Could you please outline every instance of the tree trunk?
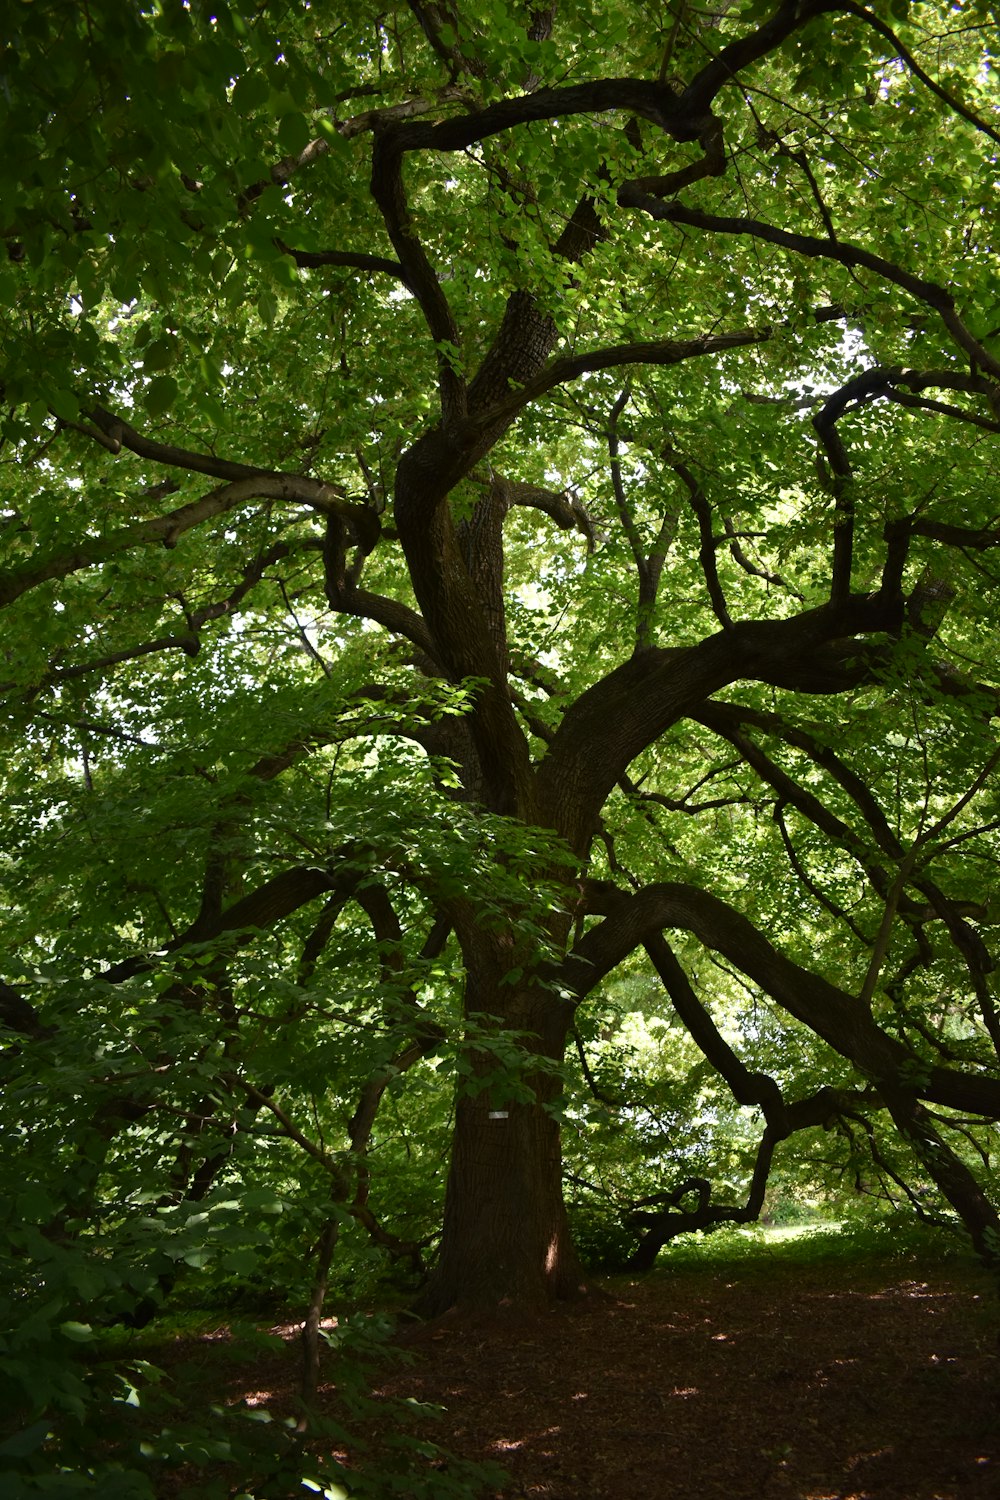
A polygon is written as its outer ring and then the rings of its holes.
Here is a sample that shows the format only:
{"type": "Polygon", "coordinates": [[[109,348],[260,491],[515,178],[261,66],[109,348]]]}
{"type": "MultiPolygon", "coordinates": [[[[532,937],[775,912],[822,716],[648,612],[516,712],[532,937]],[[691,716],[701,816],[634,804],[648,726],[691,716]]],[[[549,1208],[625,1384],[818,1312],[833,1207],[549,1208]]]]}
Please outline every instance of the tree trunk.
{"type": "MultiPolygon", "coordinates": [[[[516,1089],[530,1088],[532,1099],[511,1099],[502,1080],[482,1088],[486,1075],[497,1077],[497,1058],[486,1049],[472,1051],[472,1084],[459,1089],[439,1259],[416,1309],[425,1316],[436,1316],[454,1306],[464,1310],[488,1311],[510,1306],[522,1309],[542,1307],[553,1299],[574,1296],[585,1290],[580,1266],[572,1246],[562,1194],[560,1124],[552,1111],[561,1091],[561,1079],[551,1070],[521,1073],[511,1082],[516,1089]]],[[[480,992],[468,1009],[503,1017],[504,1025],[523,1034],[520,1041],[548,1064],[562,1062],[570,1010],[546,991],[504,1000],[500,991],[485,1001],[480,992]]]]}

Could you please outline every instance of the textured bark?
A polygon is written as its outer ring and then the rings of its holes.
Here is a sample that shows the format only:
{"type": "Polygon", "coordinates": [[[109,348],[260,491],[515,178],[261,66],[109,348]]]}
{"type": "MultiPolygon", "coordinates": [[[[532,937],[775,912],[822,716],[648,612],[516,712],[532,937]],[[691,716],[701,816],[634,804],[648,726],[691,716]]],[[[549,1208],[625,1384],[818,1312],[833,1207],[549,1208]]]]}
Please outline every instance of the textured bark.
{"type": "Polygon", "coordinates": [[[504,1306],[537,1307],[554,1298],[579,1294],[583,1277],[570,1238],[562,1194],[560,1125],[554,1109],[562,1083],[551,1065],[562,1062],[573,1010],[546,990],[531,989],[518,992],[500,982],[511,961],[509,945],[502,939],[486,944],[480,936],[471,966],[474,978],[467,995],[467,1012],[499,1017],[505,1027],[517,1032],[526,1051],[525,1070],[517,1080],[517,1098],[507,1084],[487,1081],[497,1075],[496,1060],[486,1048],[471,1051],[472,1078],[458,1096],[439,1260],[417,1308],[426,1315],[437,1315],[452,1307],[485,1310],[504,1306]],[[530,1067],[533,1053],[542,1065],[537,1072],[530,1067]]]}
{"type": "Polygon", "coordinates": [[[901,1134],[911,1147],[925,1170],[962,1221],[977,1253],[986,1265],[1000,1268],[1000,1215],[969,1169],[943,1139],[927,1111],[910,1091],[899,1088],[883,1090],[887,1108],[901,1134]]]}
{"type": "Polygon", "coordinates": [[[455,1306],[460,1309],[541,1306],[553,1298],[573,1296],[583,1290],[582,1274],[571,1243],[562,1196],[560,1130],[541,1100],[530,1104],[509,1102],[493,1110],[488,1094],[458,1100],[440,1258],[417,1309],[430,1317],[455,1306]]]}

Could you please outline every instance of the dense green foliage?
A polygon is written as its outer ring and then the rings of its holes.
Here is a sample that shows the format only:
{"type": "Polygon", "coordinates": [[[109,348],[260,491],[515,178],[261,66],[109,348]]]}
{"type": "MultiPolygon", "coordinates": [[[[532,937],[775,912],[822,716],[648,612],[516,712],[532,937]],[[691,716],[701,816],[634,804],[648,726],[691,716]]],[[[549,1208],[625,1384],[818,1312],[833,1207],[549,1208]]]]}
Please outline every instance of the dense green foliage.
{"type": "Polygon", "coordinates": [[[0,1128],[4,1411],[17,1422],[0,1456],[27,1493],[150,1494],[137,1445],[176,1461],[144,1373],[90,1355],[104,1328],[198,1299],[298,1307],[312,1334],[328,1291],[366,1293],[389,1269],[413,1288],[441,1253],[428,1307],[563,1291],[580,1279],[558,1198],[559,1140],[579,1250],[594,1264],[649,1260],[674,1233],[819,1205],[838,1218],[860,1201],[964,1227],[985,1259],[1000,1253],[990,1175],[1000,1103],[995,958],[1000,471],[1000,86],[996,9],[981,1],[630,3],[352,5],[7,0],[0,66],[0,725],[0,1128]]]}

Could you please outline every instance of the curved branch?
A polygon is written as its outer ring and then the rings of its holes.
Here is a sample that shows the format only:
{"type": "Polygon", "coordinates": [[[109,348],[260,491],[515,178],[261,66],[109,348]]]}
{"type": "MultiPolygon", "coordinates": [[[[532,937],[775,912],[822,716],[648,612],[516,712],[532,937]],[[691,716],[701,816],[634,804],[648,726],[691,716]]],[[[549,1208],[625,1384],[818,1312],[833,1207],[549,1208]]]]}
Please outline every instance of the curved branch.
{"type": "Polygon", "coordinates": [[[146,519],[99,538],[88,537],[0,574],[0,608],[44,582],[81,572],[133,547],[158,542],[171,549],[181,535],[207,521],[255,500],[268,499],[304,504],[324,514],[337,514],[361,536],[369,536],[378,521],[366,508],[346,502],[338,488],[306,476],[255,471],[251,476],[228,483],[162,516],[146,519]]]}
{"type": "Polygon", "coordinates": [[[784,817],[784,804],[780,801],[774,808],[774,821],[779,831],[789,864],[796,878],[818,904],[846,926],[859,943],[868,947],[870,941],[848,912],[825,893],[808,874],[795,848],[784,817]]]}
{"type": "Polygon", "coordinates": [[[678,105],[685,109],[703,112],[725,85],[733,81],[737,73],[768,55],[811,20],[823,15],[834,13],[843,8],[839,0],[783,0],[773,14],[751,33],[726,46],[700,70],[678,97],[678,105]]]}
{"type": "Polygon", "coordinates": [[[647,557],[641,535],[626,494],[620,456],[619,419],[630,397],[630,387],[626,385],[610,410],[606,434],[613,491],[617,512],[635,563],[638,580],[635,627],[635,653],[640,652],[652,646],[654,613],[661,575],[667,552],[676,530],[677,514],[669,508],[665,508],[652,550],[647,557]]]}
{"type": "Polygon", "coordinates": [[[480,420],[489,423],[491,432],[495,424],[509,425],[523,408],[556,387],[574,381],[581,375],[604,369],[614,369],[641,364],[668,366],[709,354],[723,353],[729,350],[765,342],[773,337],[773,329],[767,327],[760,329],[748,329],[722,335],[706,335],[687,341],[667,340],[616,345],[564,357],[544,366],[538,373],[490,407],[480,420]]]}
{"type": "Polygon", "coordinates": [[[323,868],[313,865],[300,865],[281,872],[220,913],[210,915],[208,920],[199,918],[155,955],[142,954],[125,960],[104,971],[99,977],[107,983],[120,983],[149,970],[157,962],[193,943],[203,943],[227,937],[234,947],[241,947],[253,941],[260,931],[272,926],[324,893],[345,889],[352,893],[362,875],[342,858],[338,863],[341,868],[323,868]]]}
{"type": "MultiPolygon", "coordinates": [[[[854,523],[853,475],[848,453],[837,429],[837,423],[849,408],[877,398],[891,399],[901,404],[964,420],[991,431],[1000,431],[1000,423],[948,404],[921,399],[918,393],[928,388],[947,388],[986,396],[994,407],[1000,399],[1000,389],[979,377],[953,372],[923,372],[896,367],[873,367],[858,374],[827,398],[813,420],[813,425],[825,449],[832,480],[835,507],[831,599],[836,601],[849,595],[851,581],[854,523]]],[[[902,577],[902,568],[897,559],[887,559],[886,571],[898,585],[902,577]]],[[[897,524],[887,542],[902,540],[913,532],[913,527],[897,524]]]]}
{"type": "Polygon", "coordinates": [[[294,261],[297,266],[308,269],[330,267],[344,267],[372,273],[383,273],[392,276],[410,291],[414,290],[401,263],[388,258],[359,252],[328,250],[315,252],[300,250],[290,246],[280,239],[276,239],[275,244],[280,251],[294,261]]]}
{"type": "Polygon", "coordinates": [[[1000,421],[964,409],[953,404],[916,396],[896,389],[890,389],[885,392],[886,399],[908,409],[919,410],[965,422],[986,431],[1000,434],[1000,421]]]}
{"type": "Polygon", "coordinates": [[[459,151],[517,126],[539,121],[618,111],[651,121],[678,142],[696,141],[711,133],[718,123],[710,113],[710,106],[720,89],[734,78],[739,71],[766,56],[811,19],[841,8],[838,0],[784,0],[772,16],[751,33],[726,47],[678,94],[668,83],[626,78],[607,78],[559,87],[546,87],[512,98],[506,98],[465,116],[437,123],[407,123],[394,128],[400,150],[459,151]]]}
{"type": "Polygon", "coordinates": [[[138,455],[170,468],[178,468],[226,480],[238,480],[271,473],[266,469],[183,448],[147,437],[134,428],[119,415],[95,404],[83,414],[97,431],[77,428],[116,455],[124,448],[138,455]]]}
{"type": "MultiPolygon", "coordinates": [[[[833,751],[779,716],[716,701],[690,716],[737,747],[746,763],[803,816],[854,857],[886,905],[886,915],[876,943],[886,943],[889,923],[896,909],[913,928],[919,944],[919,925],[936,917],[944,924],[968,971],[986,1029],[1000,1054],[1000,1018],[986,977],[995,965],[978,935],[965,918],[983,914],[983,908],[953,901],[919,865],[918,856],[979,792],[993,769],[1000,751],[994,753],[958,802],[906,851],[891,828],[872,791],[833,751]],[[829,811],[814,793],[803,788],[742,732],[745,725],[754,725],[800,750],[836,780],[860,812],[875,843],[897,869],[893,877],[872,857],[866,843],[846,824],[829,811]],[[921,893],[927,904],[919,903],[903,893],[908,882],[921,893]]],[[[872,956],[870,974],[876,978],[882,961],[872,956]]]]}
{"type": "MultiPolygon", "coordinates": [[[[781,739],[785,721],[775,714],[766,714],[726,702],[716,701],[695,711],[690,717],[724,739],[738,750],[742,762],[776,792],[782,803],[793,806],[797,812],[832,841],[852,855],[880,895],[887,895],[890,882],[885,870],[872,860],[865,842],[844,822],[829,810],[814,792],[802,786],[760,749],[744,731],[747,725],[757,726],[781,739]]],[[[868,788],[858,778],[857,789],[865,789],[864,805],[861,809],[874,833],[874,825],[888,832],[888,825],[868,788]]],[[[893,848],[885,850],[895,862],[903,857],[902,847],[893,839],[893,848]]],[[[803,749],[793,726],[789,726],[786,742],[803,749]]]]}
{"type": "MultiPolygon", "coordinates": [[[[278,543],[245,567],[243,579],[224,599],[192,610],[184,609],[188,633],[162,637],[79,663],[51,668],[37,684],[18,691],[31,695],[47,684],[74,680],[86,675],[167,650],[180,650],[192,657],[197,656],[201,646],[199,631],[208,621],[230,616],[245,596],[261,581],[268,566],[299,551],[319,550],[322,544],[316,539],[308,538],[292,543],[278,543]]],[[[13,684],[0,682],[0,692],[8,690],[13,684]]]]}
{"type": "Polygon", "coordinates": [[[895,53],[912,73],[953,112],[965,120],[996,143],[1000,145],[1000,133],[928,75],[897,35],[888,25],[869,10],[851,0],[839,0],[837,8],[860,19],[873,30],[890,43],[895,53]]]}
{"type": "Polygon", "coordinates": [[[930,1112],[907,1090],[893,1088],[886,1091],[885,1102],[895,1124],[930,1176],[965,1224],[977,1252],[986,1265],[996,1266],[1000,1262],[1000,1218],[996,1209],[964,1161],[950,1148],[934,1125],[930,1112]]]}
{"type": "MultiPolygon", "coordinates": [[[[381,127],[440,109],[444,105],[462,100],[467,96],[462,88],[450,85],[434,93],[433,97],[417,96],[334,121],[334,129],[343,139],[350,140],[381,127]]],[[[327,136],[313,138],[299,153],[284,157],[270,168],[269,176],[253,183],[239,194],[239,207],[245,209],[263,194],[269,186],[285,186],[296,173],[310,166],[329,152],[331,143],[327,136]]],[[[363,86],[338,96],[341,103],[360,96],[376,94],[380,91],[372,86],[363,86]]],[[[200,190],[201,184],[186,182],[191,192],[200,190]]]]}
{"type": "Polygon", "coordinates": [[[666,202],[627,183],[618,190],[618,201],[622,206],[638,209],[655,220],[680,224],[718,234],[750,236],[813,259],[830,259],[848,268],[864,268],[910,293],[914,298],[936,311],[956,342],[981,369],[1000,380],[1000,363],[969,330],[959,315],[952,294],[938,283],[919,277],[879,255],[843,241],[834,241],[787,230],[755,219],[715,215],[689,208],[676,201],[666,202]]]}
{"type": "Polygon", "coordinates": [[[690,715],[735,745],[755,772],[819,829],[852,854],[884,901],[898,904],[902,915],[914,925],[936,917],[941,920],[966,964],[988,1032],[1000,1053],[1000,1022],[986,976],[994,965],[977,933],[964,919],[985,914],[982,906],[958,902],[948,897],[919,865],[913,870],[913,861],[919,849],[928,847],[983,787],[994,768],[1000,751],[993,752],[962,797],[923,834],[908,854],[892,829],[870,788],[835,753],[808,733],[777,715],[717,701],[690,715]],[[925,898],[926,906],[898,894],[886,870],[872,859],[865,845],[852,829],[829,811],[815,795],[799,785],[741,731],[746,724],[760,728],[797,749],[826,771],[844,790],[863,817],[873,841],[900,872],[905,868],[911,884],[925,898]]]}
{"type": "Polygon", "coordinates": [[[493,481],[502,488],[508,507],[521,507],[535,509],[547,515],[562,530],[576,530],[586,538],[589,551],[593,551],[595,543],[595,532],[593,522],[584,507],[577,501],[569,490],[556,491],[526,482],[507,480],[496,474],[493,481]]]}
{"type": "Polygon", "coordinates": [[[681,480],[688,492],[690,506],[698,522],[700,541],[699,558],[713,613],[725,630],[732,629],[733,623],[719,577],[716,552],[717,544],[712,527],[712,511],[701,485],[688,466],[672,455],[669,460],[672,468],[681,480]]]}
{"type": "MultiPolygon", "coordinates": [[[[426,624],[419,613],[400,601],[362,589],[358,585],[358,576],[365,558],[373,548],[376,537],[370,534],[358,547],[358,555],[350,566],[347,560],[347,546],[358,540],[343,517],[334,510],[328,513],[322,549],[324,565],[324,590],[329,604],[337,612],[381,624],[389,632],[409,641],[428,658],[433,660],[435,656],[434,644],[426,624]]],[[[379,526],[378,517],[367,511],[371,519],[372,534],[379,526]]]]}
{"type": "Polygon", "coordinates": [[[408,122],[392,127],[394,146],[401,152],[424,150],[443,152],[460,152],[491,137],[530,123],[566,118],[577,115],[618,111],[649,120],[679,141],[697,140],[706,124],[704,107],[680,109],[676,94],[664,84],[633,78],[605,78],[577,84],[542,88],[533,92],[498,100],[483,109],[440,122],[408,122]]]}
{"type": "Polygon", "coordinates": [[[737,1102],[744,1107],[761,1106],[769,1116],[782,1108],[783,1102],[779,1086],[769,1075],[749,1071],[716,1027],[709,1013],[695,992],[688,977],[673,951],[661,934],[650,936],[643,946],[666,990],[674,1009],[690,1035],[714,1069],[725,1081],[737,1102]]]}
{"type": "Polygon", "coordinates": [[[828,605],[779,620],[741,621],[688,648],[648,649],[615,669],[576,699],[566,712],[550,750],[539,768],[539,797],[553,825],[574,848],[582,849],[592,834],[599,808],[636,756],[681,717],[691,714],[722,687],[744,678],[805,692],[836,693],[869,679],[872,669],[857,638],[866,634],[898,631],[903,619],[901,602],[860,594],[838,609],[828,605]]]}
{"type": "Polygon", "coordinates": [[[758,578],[771,585],[785,589],[795,598],[805,603],[805,596],[785,579],[782,575],[755,564],[748,558],[740,544],[740,538],[746,534],[737,532],[730,518],[723,517],[723,528],[728,542],[730,554],[739,567],[752,577],[758,578]]]}
{"type": "Polygon", "coordinates": [[[1000,1118],[1000,1078],[929,1065],[877,1026],[868,1008],[855,997],[780,953],[747,918],[720,898],[693,886],[669,882],[649,886],[630,896],[604,893],[605,920],[582,936],[561,967],[558,979],[580,999],[627,955],[669,926],[688,931],[708,948],[720,953],[789,1013],[880,1085],[904,1091],[904,1076],[922,1098],[989,1118],[1000,1118]]]}
{"type": "Polygon", "coordinates": [[[710,1230],[724,1223],[752,1223],[758,1219],[762,1209],[775,1148],[780,1142],[799,1130],[828,1125],[830,1121],[876,1101],[854,1091],[836,1090],[824,1087],[813,1094],[772,1111],[774,1118],[765,1110],[767,1123],[759,1142],[746,1203],[742,1205],[713,1205],[711,1184],[706,1179],[688,1179],[671,1192],[653,1195],[636,1203],[626,1222],[648,1231],[628,1263],[633,1269],[644,1270],[652,1266],[660,1249],[679,1234],[693,1231],[710,1230]],[[698,1193],[697,1208],[686,1210],[680,1206],[684,1197],[692,1192],[698,1193]],[[659,1202],[666,1206],[655,1212],[643,1211],[659,1202]]]}
{"type": "Polygon", "coordinates": [[[398,255],[404,278],[420,306],[436,347],[439,390],[443,415],[447,421],[463,413],[466,405],[465,383],[457,367],[461,340],[459,328],[438,277],[431,265],[413,225],[413,215],[407,201],[403,179],[403,151],[399,148],[398,128],[376,129],[372,160],[371,193],[380,210],[390,239],[398,255]]]}

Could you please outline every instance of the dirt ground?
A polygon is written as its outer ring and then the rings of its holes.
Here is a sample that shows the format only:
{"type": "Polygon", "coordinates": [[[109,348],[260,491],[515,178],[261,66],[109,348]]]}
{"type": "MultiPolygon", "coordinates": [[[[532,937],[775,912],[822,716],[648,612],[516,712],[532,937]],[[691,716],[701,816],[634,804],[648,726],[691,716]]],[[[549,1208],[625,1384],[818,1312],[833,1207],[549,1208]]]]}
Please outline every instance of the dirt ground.
{"type": "MultiPolygon", "coordinates": [[[[397,1341],[409,1360],[378,1385],[379,1394],[440,1404],[445,1415],[425,1428],[427,1437],[465,1459],[497,1461],[511,1474],[510,1484],[487,1492],[490,1500],[991,1500],[1000,1500],[1000,1303],[994,1283],[972,1266],[834,1262],[803,1266],[765,1258],[742,1267],[660,1270],[645,1278],[613,1278],[601,1294],[525,1321],[502,1318],[476,1323],[449,1317],[401,1331],[397,1341]]],[[[298,1344],[290,1329],[288,1349],[226,1372],[229,1399],[279,1411],[295,1410],[298,1344]]],[[[335,1360],[328,1356],[318,1404],[336,1416],[335,1360]]]]}
{"type": "Polygon", "coordinates": [[[641,1281],[616,1281],[613,1299],[556,1312],[530,1326],[471,1329],[446,1319],[406,1336],[421,1358],[392,1388],[446,1406],[435,1440],[467,1457],[492,1457],[505,1464],[515,1483],[497,1494],[557,1500],[1000,1500],[1000,1303],[990,1282],[976,1271],[915,1273],[915,1268],[860,1268],[856,1265],[712,1275],[662,1272],[641,1281]]]}

